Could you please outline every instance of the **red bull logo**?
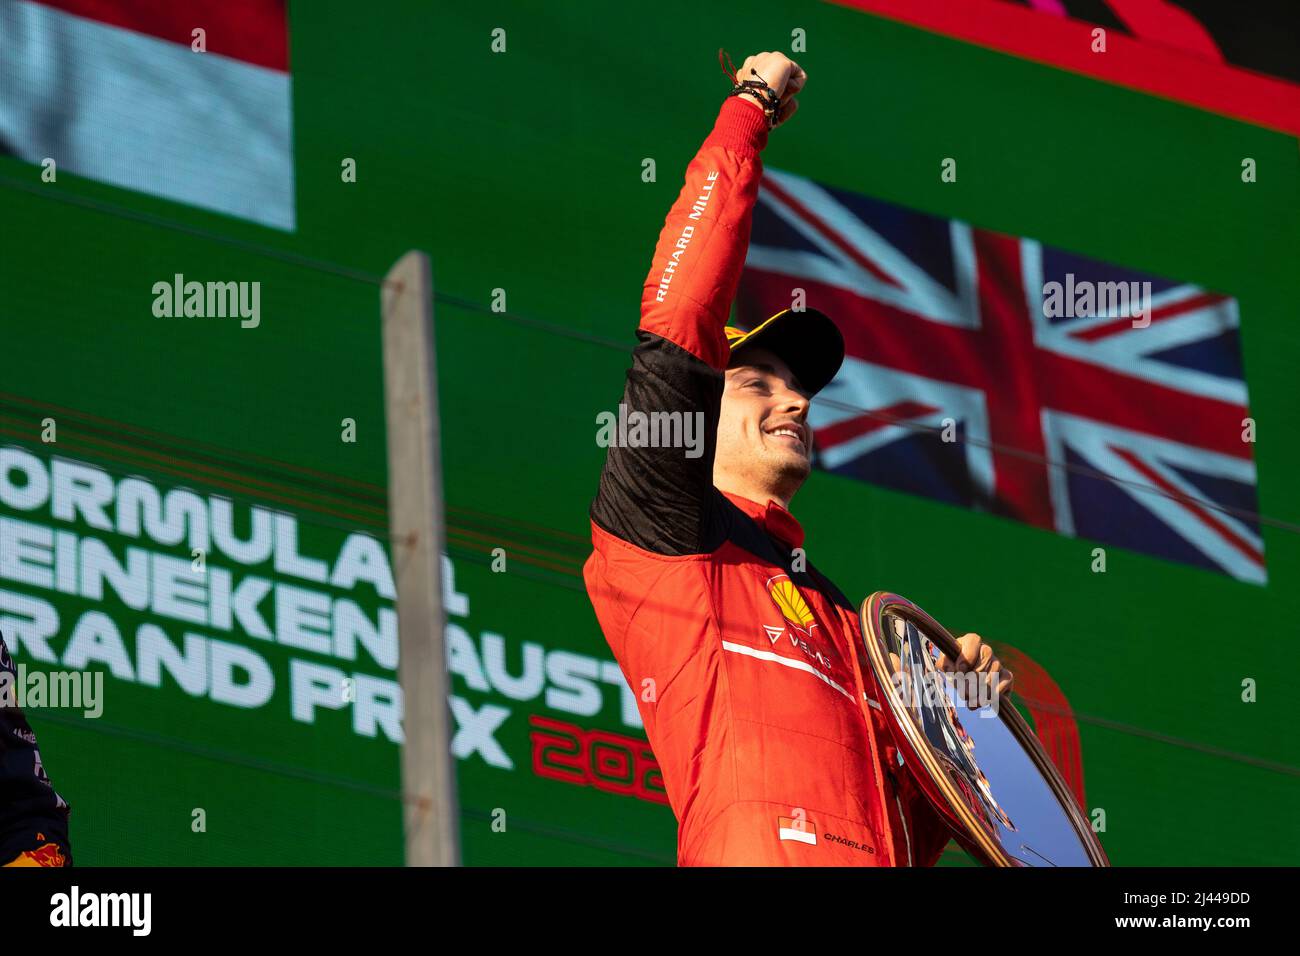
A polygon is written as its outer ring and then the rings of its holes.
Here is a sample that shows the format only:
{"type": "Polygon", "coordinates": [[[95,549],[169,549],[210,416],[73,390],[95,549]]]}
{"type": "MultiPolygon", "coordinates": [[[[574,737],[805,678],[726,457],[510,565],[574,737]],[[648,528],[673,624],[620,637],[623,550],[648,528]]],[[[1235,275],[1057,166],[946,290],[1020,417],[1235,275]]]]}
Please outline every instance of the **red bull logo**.
{"type": "Polygon", "coordinates": [[[38,866],[47,867],[63,867],[67,865],[67,860],[60,846],[53,843],[46,843],[27,854],[38,866]]]}
{"type": "Polygon", "coordinates": [[[54,843],[45,843],[33,850],[26,851],[4,866],[9,867],[64,867],[68,865],[67,859],[60,846],[54,843]]]}

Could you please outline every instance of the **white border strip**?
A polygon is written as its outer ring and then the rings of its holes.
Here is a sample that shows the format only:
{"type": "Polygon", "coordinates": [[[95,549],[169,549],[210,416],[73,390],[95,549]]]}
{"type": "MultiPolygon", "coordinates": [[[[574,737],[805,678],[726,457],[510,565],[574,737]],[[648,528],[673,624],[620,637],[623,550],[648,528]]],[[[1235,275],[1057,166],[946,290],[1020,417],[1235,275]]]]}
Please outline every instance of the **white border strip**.
{"type": "Polygon", "coordinates": [[[765,661],[775,662],[791,668],[812,674],[849,699],[853,699],[852,695],[825,674],[805,662],[795,660],[778,655],[772,652],[758,650],[747,646],[723,640],[722,647],[726,650],[765,661]]]}

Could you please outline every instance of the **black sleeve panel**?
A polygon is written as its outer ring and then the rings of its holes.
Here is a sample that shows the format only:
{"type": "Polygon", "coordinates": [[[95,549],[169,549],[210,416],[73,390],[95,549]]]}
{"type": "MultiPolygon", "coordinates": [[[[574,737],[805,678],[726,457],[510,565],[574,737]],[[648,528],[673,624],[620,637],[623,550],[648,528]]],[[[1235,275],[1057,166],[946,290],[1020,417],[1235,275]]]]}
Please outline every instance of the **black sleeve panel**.
{"type": "Polygon", "coordinates": [[[717,428],[724,381],[723,374],[669,340],[644,330],[639,332],[621,403],[623,407],[612,413],[620,420],[601,432],[612,433],[598,492],[589,514],[600,527],[646,551],[667,555],[710,554],[724,540],[723,515],[712,480],[717,428]],[[625,419],[628,423],[626,444],[618,423],[625,419]],[[633,427],[639,418],[646,427],[639,436],[633,427]],[[678,447],[662,447],[665,437],[678,447]]]}

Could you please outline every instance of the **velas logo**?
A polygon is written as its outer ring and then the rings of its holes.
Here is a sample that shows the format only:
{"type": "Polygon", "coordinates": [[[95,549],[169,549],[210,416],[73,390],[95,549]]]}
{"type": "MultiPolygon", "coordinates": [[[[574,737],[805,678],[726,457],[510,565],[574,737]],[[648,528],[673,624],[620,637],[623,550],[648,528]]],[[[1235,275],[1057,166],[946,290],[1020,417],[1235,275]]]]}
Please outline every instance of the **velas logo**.
{"type": "Polygon", "coordinates": [[[778,820],[778,836],[781,841],[793,841],[805,843],[809,845],[817,845],[817,829],[813,822],[802,817],[788,817],[780,816],[778,820]]]}

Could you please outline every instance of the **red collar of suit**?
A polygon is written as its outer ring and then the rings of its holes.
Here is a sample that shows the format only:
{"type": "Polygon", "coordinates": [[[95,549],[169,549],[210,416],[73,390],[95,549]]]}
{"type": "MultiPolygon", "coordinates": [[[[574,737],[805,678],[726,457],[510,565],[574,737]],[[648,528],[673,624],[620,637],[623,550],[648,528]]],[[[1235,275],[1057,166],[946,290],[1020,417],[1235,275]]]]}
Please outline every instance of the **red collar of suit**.
{"type": "Polygon", "coordinates": [[[769,499],[766,503],[761,504],[744,497],[723,491],[724,495],[747,515],[757,522],[768,534],[793,547],[801,547],[804,539],[804,530],[796,518],[785,508],[775,501],[769,499]]]}

